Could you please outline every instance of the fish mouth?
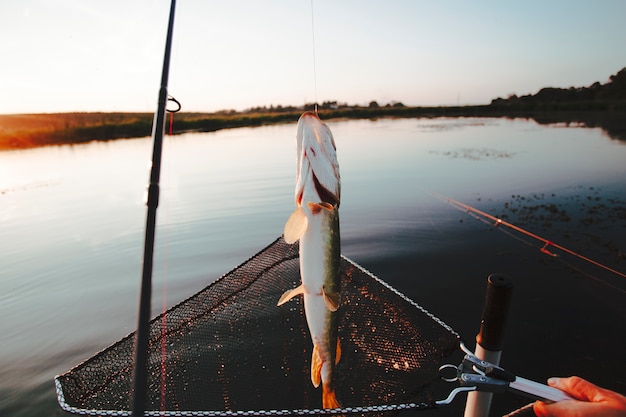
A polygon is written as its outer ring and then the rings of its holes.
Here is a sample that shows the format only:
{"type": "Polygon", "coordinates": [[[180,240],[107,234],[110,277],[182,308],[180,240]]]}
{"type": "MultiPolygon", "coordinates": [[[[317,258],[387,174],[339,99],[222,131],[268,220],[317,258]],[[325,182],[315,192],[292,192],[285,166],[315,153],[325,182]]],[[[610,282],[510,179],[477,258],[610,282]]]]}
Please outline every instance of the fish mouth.
{"type": "Polygon", "coordinates": [[[336,148],[333,136],[327,125],[320,120],[317,114],[305,111],[298,122],[297,140],[298,168],[295,198],[298,205],[302,205],[302,200],[313,201],[338,206],[340,199],[340,179],[339,168],[336,155],[336,148]]]}

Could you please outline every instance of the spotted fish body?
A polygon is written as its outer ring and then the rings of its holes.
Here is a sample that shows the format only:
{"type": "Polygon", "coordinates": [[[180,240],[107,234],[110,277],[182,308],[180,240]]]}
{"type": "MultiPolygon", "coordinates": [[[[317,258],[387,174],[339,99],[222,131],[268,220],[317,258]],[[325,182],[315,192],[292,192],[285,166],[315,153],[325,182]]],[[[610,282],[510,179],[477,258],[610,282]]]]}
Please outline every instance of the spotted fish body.
{"type": "Polygon", "coordinates": [[[311,364],[311,380],[315,388],[322,384],[322,407],[339,409],[340,405],[336,398],[333,378],[336,363],[340,360],[340,345],[337,335],[337,310],[340,305],[340,243],[339,224],[340,178],[335,145],[331,130],[313,113],[305,112],[298,121],[297,140],[297,177],[295,193],[296,209],[285,225],[284,238],[289,243],[300,241],[299,249],[300,269],[302,284],[295,289],[285,292],[277,304],[281,305],[297,295],[303,294],[305,313],[313,345],[311,364]]]}

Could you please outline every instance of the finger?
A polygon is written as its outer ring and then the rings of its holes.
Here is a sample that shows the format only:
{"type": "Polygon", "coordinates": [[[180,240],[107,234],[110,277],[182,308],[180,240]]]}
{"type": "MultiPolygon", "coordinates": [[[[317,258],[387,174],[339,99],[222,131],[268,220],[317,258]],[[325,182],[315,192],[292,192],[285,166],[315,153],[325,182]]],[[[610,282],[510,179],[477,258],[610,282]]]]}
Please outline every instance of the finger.
{"type": "Polygon", "coordinates": [[[600,400],[599,396],[603,390],[597,386],[577,376],[573,376],[566,378],[550,378],[548,381],[548,385],[564,391],[577,399],[585,401],[596,401],[600,400]]]}

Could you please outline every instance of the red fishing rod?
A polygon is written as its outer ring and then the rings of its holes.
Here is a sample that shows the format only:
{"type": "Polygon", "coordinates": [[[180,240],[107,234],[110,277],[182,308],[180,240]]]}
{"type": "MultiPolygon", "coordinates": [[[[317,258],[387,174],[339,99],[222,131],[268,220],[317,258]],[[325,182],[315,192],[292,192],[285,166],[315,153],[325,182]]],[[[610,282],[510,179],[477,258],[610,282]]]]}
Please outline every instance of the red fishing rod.
{"type": "Polygon", "coordinates": [[[149,344],[149,324],[151,308],[152,276],[156,221],[156,214],[159,201],[159,187],[166,107],[168,99],[168,79],[175,10],[175,0],[171,0],[171,3],[160,89],[158,97],[158,105],[154,118],[152,135],[154,139],[150,180],[147,192],[147,216],[145,233],[143,267],[140,294],[138,321],[135,343],[135,357],[133,383],[133,392],[132,417],[143,417],[145,408],[147,385],[147,360],[149,344]]]}
{"type": "Polygon", "coordinates": [[[543,243],[543,245],[540,249],[541,252],[550,256],[554,257],[558,256],[548,249],[554,248],[587,262],[621,277],[626,279],[626,274],[614,269],[558,244],[515,225],[480,210],[471,206],[437,193],[426,190],[431,194],[458,209],[475,215],[480,219],[487,219],[493,222],[492,225],[496,227],[502,226],[527,236],[543,243]]]}

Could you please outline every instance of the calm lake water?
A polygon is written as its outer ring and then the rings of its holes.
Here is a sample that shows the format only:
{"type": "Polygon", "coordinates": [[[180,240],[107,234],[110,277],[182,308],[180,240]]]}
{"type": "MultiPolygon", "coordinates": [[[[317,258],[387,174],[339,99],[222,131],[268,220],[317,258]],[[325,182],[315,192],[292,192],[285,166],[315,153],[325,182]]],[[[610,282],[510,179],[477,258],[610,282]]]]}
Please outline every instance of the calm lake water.
{"type": "MultiPolygon", "coordinates": [[[[337,143],[342,179],[341,225],[342,252],[410,296],[471,341],[479,325],[486,274],[501,271],[515,275],[522,268],[533,266],[520,286],[519,300],[544,300],[531,279],[562,274],[554,288],[578,288],[563,308],[586,306],[587,317],[606,316],[619,328],[608,331],[601,344],[609,351],[593,352],[580,349],[590,371],[603,383],[618,389],[626,386],[614,364],[624,360],[606,361],[623,341],[625,280],[571,260],[593,279],[581,278],[524,244],[476,220],[426,191],[433,191],[521,223],[533,231],[624,271],[626,244],[626,143],[608,137],[599,129],[541,125],[525,120],[448,118],[442,119],[391,119],[329,122],[337,143]]],[[[0,416],[61,415],[55,403],[53,377],[135,330],[146,209],[143,200],[152,145],[150,137],[0,153],[0,416]]],[[[181,135],[165,139],[152,303],[154,315],[195,293],[270,243],[282,233],[283,224],[293,209],[296,123],[181,135]]],[[[567,313],[550,313],[530,323],[530,315],[520,307],[514,314],[529,332],[519,344],[517,370],[531,359],[520,357],[536,348],[543,368],[526,377],[544,378],[560,371],[576,373],[582,361],[557,366],[559,340],[542,349],[531,346],[554,325],[547,316],[573,320],[567,313]]],[[[580,345],[589,337],[576,334],[580,345]]],[[[550,286],[545,297],[556,294],[550,286]]]]}

